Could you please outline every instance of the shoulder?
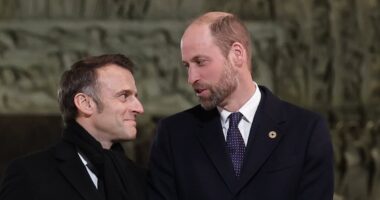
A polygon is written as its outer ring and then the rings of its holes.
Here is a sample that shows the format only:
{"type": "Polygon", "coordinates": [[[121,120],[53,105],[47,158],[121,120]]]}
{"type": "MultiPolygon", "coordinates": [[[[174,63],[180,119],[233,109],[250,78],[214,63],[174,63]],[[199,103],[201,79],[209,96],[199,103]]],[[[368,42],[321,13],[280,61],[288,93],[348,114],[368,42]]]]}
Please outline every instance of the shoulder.
{"type": "Polygon", "coordinates": [[[196,105],[196,106],[167,117],[161,120],[162,123],[166,123],[182,125],[192,125],[195,123],[199,123],[207,121],[214,118],[215,117],[219,117],[219,114],[216,108],[209,111],[203,109],[200,105],[196,105]]]}
{"type": "Polygon", "coordinates": [[[38,152],[22,156],[15,159],[10,162],[6,168],[3,178],[2,183],[3,184],[6,182],[17,182],[22,180],[24,181],[28,179],[31,175],[35,174],[35,169],[39,169],[38,165],[40,165],[42,160],[46,160],[47,151],[40,151],[42,152],[38,152]]]}
{"type": "Polygon", "coordinates": [[[38,152],[34,153],[20,157],[10,162],[3,176],[0,186],[0,199],[19,199],[30,198],[34,192],[35,182],[42,177],[40,175],[45,174],[45,170],[52,166],[48,164],[42,164],[50,159],[50,151],[48,150],[38,152]]]}
{"type": "Polygon", "coordinates": [[[198,106],[195,106],[186,110],[182,111],[167,117],[162,120],[163,121],[176,121],[186,119],[197,119],[201,114],[205,112],[205,111],[200,105],[196,105],[198,106]]]}
{"type": "Polygon", "coordinates": [[[319,114],[306,108],[303,108],[292,103],[282,100],[274,95],[272,93],[270,90],[263,86],[260,86],[260,90],[262,93],[262,98],[260,104],[261,110],[271,117],[288,121],[289,120],[320,120],[324,118],[319,114]]]}
{"type": "Polygon", "coordinates": [[[178,135],[184,135],[191,134],[198,128],[209,121],[219,117],[219,113],[216,108],[210,111],[205,110],[199,105],[198,105],[191,108],[175,114],[167,117],[159,121],[157,128],[157,133],[164,132],[174,132],[178,135]]]}
{"type": "Polygon", "coordinates": [[[167,117],[160,120],[156,128],[156,133],[154,138],[154,144],[164,143],[163,146],[174,141],[178,142],[181,141],[185,141],[187,142],[194,137],[194,133],[199,132],[201,128],[205,124],[216,117],[219,119],[219,114],[217,109],[210,111],[206,111],[199,105],[191,108],[175,114],[167,117]]]}
{"type": "Polygon", "coordinates": [[[38,151],[25,155],[19,157],[10,162],[7,168],[7,172],[11,170],[12,171],[25,171],[25,173],[29,173],[33,175],[46,173],[53,170],[54,166],[58,165],[59,161],[62,160],[60,154],[69,154],[72,156],[76,156],[74,149],[67,144],[61,141],[45,149],[38,151]],[[73,149],[69,152],[67,149],[73,149]]]}
{"type": "Polygon", "coordinates": [[[52,157],[52,148],[48,148],[50,149],[47,149],[31,153],[17,158],[10,162],[9,167],[7,168],[17,167],[21,167],[23,166],[28,167],[32,166],[37,165],[42,162],[44,162],[48,160],[52,157]]]}
{"type": "Polygon", "coordinates": [[[304,119],[305,120],[319,120],[323,119],[322,115],[316,112],[310,110],[306,108],[301,107],[288,102],[283,101],[283,107],[285,115],[289,118],[292,118],[300,120],[304,119]]]}

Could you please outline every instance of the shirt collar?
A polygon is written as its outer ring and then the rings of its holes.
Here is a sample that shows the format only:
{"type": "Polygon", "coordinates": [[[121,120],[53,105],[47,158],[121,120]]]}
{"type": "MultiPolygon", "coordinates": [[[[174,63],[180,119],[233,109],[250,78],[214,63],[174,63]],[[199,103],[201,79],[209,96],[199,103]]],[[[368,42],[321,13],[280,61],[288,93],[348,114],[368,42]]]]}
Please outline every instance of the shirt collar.
{"type": "MultiPolygon", "coordinates": [[[[239,110],[240,113],[242,113],[243,117],[244,120],[250,123],[252,123],[259,104],[261,97],[261,93],[259,88],[256,82],[252,82],[255,84],[256,89],[254,93],[251,97],[239,110]]],[[[223,124],[227,123],[228,118],[231,113],[231,112],[224,109],[218,106],[217,108],[220,114],[221,120],[223,124]]]]}
{"type": "Polygon", "coordinates": [[[87,161],[81,154],[81,153],[78,152],[78,154],[83,164],[86,166],[88,162],[87,161]]]}

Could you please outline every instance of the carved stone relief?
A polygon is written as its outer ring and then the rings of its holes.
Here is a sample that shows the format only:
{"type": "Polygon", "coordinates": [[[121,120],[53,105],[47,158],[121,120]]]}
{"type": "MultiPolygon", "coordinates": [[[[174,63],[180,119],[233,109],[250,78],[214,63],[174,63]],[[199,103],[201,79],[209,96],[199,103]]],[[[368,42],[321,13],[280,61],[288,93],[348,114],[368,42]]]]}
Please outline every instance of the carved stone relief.
{"type": "MultiPolygon", "coordinates": [[[[184,24],[178,23],[165,24],[155,23],[146,23],[141,25],[137,22],[108,21],[80,23],[55,21],[57,22],[48,22],[42,25],[37,22],[5,24],[0,24],[0,44],[3,48],[0,54],[2,58],[0,62],[0,79],[5,89],[0,94],[0,111],[7,113],[58,113],[56,102],[56,89],[59,77],[63,70],[67,69],[75,61],[84,56],[93,55],[109,52],[119,52],[130,56],[137,64],[136,76],[142,99],[148,112],[154,115],[164,116],[179,110],[187,108],[195,103],[196,99],[192,90],[186,83],[186,71],[181,65],[179,47],[180,38],[184,28],[184,24]]],[[[249,27],[251,27],[254,41],[258,46],[254,60],[261,61],[271,67],[271,62],[265,63],[272,57],[262,59],[257,55],[269,55],[277,46],[276,26],[272,24],[249,23],[249,27]]],[[[258,66],[258,71],[269,75],[268,69],[258,66]]],[[[273,80],[263,80],[273,85],[273,80]]],[[[256,79],[260,80],[260,72],[256,79]]]]}
{"type": "Polygon", "coordinates": [[[0,114],[59,114],[56,99],[56,87],[61,73],[75,61],[85,56],[106,53],[124,53],[135,61],[137,69],[135,75],[141,99],[145,108],[145,114],[139,118],[139,136],[135,142],[126,144],[128,154],[139,163],[146,164],[150,143],[157,121],[170,114],[190,107],[198,102],[193,92],[187,84],[186,71],[181,65],[179,44],[180,38],[188,20],[206,11],[213,10],[221,10],[235,12],[244,19],[247,24],[253,40],[253,78],[259,83],[267,86],[283,99],[316,111],[326,116],[330,123],[332,138],[334,144],[336,192],[334,199],[378,199],[380,194],[380,138],[380,2],[376,0],[285,0],[281,1],[247,0],[232,1],[224,0],[163,0],[159,1],[143,0],[0,0],[0,114]]]}

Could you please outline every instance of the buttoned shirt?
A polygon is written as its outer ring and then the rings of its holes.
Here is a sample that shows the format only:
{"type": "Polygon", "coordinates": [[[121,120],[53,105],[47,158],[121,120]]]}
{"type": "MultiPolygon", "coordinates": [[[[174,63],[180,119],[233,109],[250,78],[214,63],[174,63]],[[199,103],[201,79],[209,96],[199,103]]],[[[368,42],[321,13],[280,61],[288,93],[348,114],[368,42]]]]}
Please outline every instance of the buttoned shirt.
{"type": "MultiPolygon", "coordinates": [[[[249,100],[237,111],[243,114],[242,120],[239,123],[238,127],[243,138],[245,145],[246,146],[247,146],[248,140],[250,133],[251,126],[259,104],[261,99],[261,93],[258,86],[256,82],[252,83],[255,84],[256,89],[249,100]]],[[[229,118],[228,118],[231,113],[231,112],[224,109],[220,107],[217,107],[218,110],[220,114],[220,118],[223,130],[223,133],[226,140],[227,136],[227,131],[229,127],[229,118]]]]}

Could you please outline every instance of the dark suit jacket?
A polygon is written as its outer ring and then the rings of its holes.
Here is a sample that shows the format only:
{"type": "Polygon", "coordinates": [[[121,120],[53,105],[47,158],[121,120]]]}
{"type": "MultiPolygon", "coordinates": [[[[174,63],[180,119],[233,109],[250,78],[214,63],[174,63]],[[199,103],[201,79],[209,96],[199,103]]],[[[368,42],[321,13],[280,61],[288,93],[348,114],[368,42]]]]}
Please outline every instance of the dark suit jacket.
{"type": "MultiPolygon", "coordinates": [[[[0,187],[0,199],[3,200],[91,200],[101,200],[93,183],[85,167],[80,159],[76,150],[71,144],[62,141],[57,145],[47,150],[18,159],[14,161],[10,164],[0,187]]],[[[128,191],[129,199],[136,200],[145,199],[145,175],[143,171],[135,166],[130,160],[125,160],[125,169],[128,173],[129,187],[128,191]]]]}
{"type": "Polygon", "coordinates": [[[319,115],[302,109],[280,100],[271,94],[268,89],[261,87],[262,97],[252,125],[241,174],[239,180],[235,177],[231,161],[225,149],[225,141],[222,130],[218,109],[207,111],[198,106],[162,120],[158,128],[156,137],[151,149],[149,199],[184,200],[230,200],[234,199],[243,200],[294,200],[298,199],[313,200],[331,200],[333,195],[333,168],[332,147],[329,132],[325,122],[319,115]],[[268,136],[270,131],[276,131],[275,137],[268,136]]]}

